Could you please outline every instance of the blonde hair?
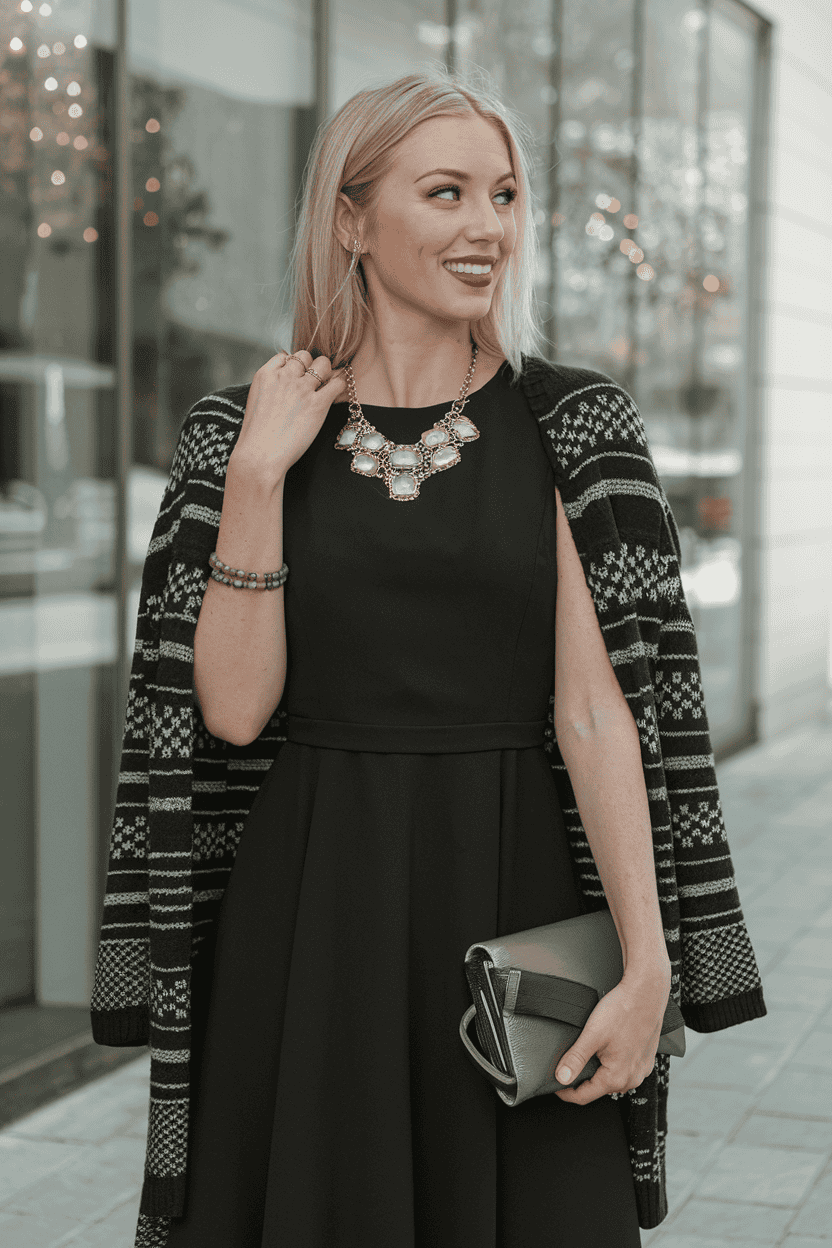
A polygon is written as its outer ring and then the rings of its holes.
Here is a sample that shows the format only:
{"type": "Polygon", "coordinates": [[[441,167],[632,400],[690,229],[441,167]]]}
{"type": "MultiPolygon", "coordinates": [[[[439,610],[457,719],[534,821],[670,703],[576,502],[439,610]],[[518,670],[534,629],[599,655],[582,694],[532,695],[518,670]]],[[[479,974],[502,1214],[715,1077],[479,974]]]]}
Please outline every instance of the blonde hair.
{"type": "Polygon", "coordinates": [[[547,341],[536,320],[534,281],[539,253],[530,182],[534,137],[524,120],[501,102],[481,71],[480,83],[463,82],[440,67],[404,76],[391,83],[357,92],[318,130],[309,157],[296,236],[289,264],[292,316],[292,352],[304,350],[330,358],[333,368],[345,366],[357,351],[366,328],[373,318],[363,277],[333,231],[338,192],[342,192],[363,212],[372,231],[381,181],[392,166],[397,145],[418,123],[434,117],[478,115],[497,127],[505,140],[519,193],[514,202],[517,221],[516,244],[498,281],[488,315],[471,324],[472,338],[486,353],[504,355],[517,381],[523,369],[522,355],[541,354],[547,341]]]}

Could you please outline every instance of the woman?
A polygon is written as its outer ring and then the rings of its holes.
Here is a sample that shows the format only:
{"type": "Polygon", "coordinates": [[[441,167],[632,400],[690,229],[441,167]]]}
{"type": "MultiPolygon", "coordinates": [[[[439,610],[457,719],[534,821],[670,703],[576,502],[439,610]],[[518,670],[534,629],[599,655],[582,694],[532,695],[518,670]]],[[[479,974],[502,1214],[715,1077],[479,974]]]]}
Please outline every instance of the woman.
{"type": "MultiPolygon", "coordinates": [[[[685,615],[672,518],[652,549],[649,526],[623,574],[582,564],[574,534],[601,500],[561,496],[584,463],[575,449],[595,417],[652,472],[637,411],[611,379],[580,369],[563,397],[592,392],[597,405],[571,407],[553,459],[544,450],[532,387],[530,296],[533,264],[527,149],[520,124],[488,94],[439,76],[413,75],[351,99],[317,136],[296,246],[295,343],[317,348],[278,352],[246,386],[208,396],[188,415],[148,558],[164,559],[164,582],[147,570],[137,650],[158,667],[134,665],[133,700],[154,726],[146,784],[148,903],[132,925],[149,920],[149,1006],[115,1004],[105,985],[143,896],[115,880],[130,853],[124,814],[111,853],[111,922],[103,925],[92,1020],[101,1043],[135,1043],[150,1019],[154,1051],[148,1167],[136,1244],[237,1248],[631,1246],[667,1212],[662,1179],[638,1171],[661,1153],[667,1065],[656,1053],[665,1005],[679,982],[679,899],[686,866],[678,810],[650,766],[712,779],[704,708],[687,713],[643,655],[669,652],[649,639],[618,648],[604,629],[651,626],[623,587],[661,565],[664,579],[647,595],[685,615]],[[456,1028],[469,1000],[462,959],[473,941],[572,916],[608,904],[622,945],[624,977],[598,1004],[557,1071],[569,1085],[595,1053],[602,1064],[591,1079],[508,1109],[465,1056],[456,1028]],[[663,758],[656,726],[665,712],[698,738],[699,760],[663,758]],[[187,667],[198,709],[166,701],[160,690],[179,690],[187,667]],[[187,523],[207,528],[213,543],[206,569],[202,534],[188,548],[187,523]],[[489,270],[476,281],[453,270],[471,259],[489,270]],[[612,598],[628,608],[607,625],[603,612],[612,598]],[[313,327],[311,308],[335,291],[313,327]],[[351,255],[346,281],[331,270],[351,255]]],[[[727,942],[741,967],[718,971],[710,995],[696,987],[699,932],[690,931],[686,1022],[706,1031],[766,1012],[723,844],[717,882],[703,889],[731,906],[694,913],[719,957],[720,913],[731,913],[727,942]]],[[[648,488],[620,492],[617,517],[628,526],[648,488]]],[[[123,782],[139,783],[128,714],[123,782]]],[[[661,518],[666,501],[654,481],[648,503],[661,518]]]]}

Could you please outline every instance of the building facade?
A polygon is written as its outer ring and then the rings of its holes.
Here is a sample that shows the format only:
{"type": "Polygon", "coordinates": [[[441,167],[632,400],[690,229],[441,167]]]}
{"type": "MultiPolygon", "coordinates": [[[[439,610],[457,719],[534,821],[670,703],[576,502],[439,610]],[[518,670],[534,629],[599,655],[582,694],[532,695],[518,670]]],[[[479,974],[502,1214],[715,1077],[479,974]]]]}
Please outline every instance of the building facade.
{"type": "Polygon", "coordinates": [[[0,0],[0,715],[3,818],[0,827],[0,1004],[84,1005],[89,999],[142,564],[182,419],[192,401],[214,388],[245,380],[291,338],[285,282],[305,166],[316,128],[355,91],[431,65],[484,68],[504,99],[523,114],[538,142],[534,185],[542,256],[535,288],[551,359],[602,370],[621,382],[638,403],[683,540],[685,588],[697,627],[712,734],[720,755],[823,712],[828,694],[832,528],[828,500],[832,483],[831,361],[832,203],[832,22],[822,0],[612,0],[601,7],[578,0],[412,0],[381,9],[365,0],[0,0]]]}

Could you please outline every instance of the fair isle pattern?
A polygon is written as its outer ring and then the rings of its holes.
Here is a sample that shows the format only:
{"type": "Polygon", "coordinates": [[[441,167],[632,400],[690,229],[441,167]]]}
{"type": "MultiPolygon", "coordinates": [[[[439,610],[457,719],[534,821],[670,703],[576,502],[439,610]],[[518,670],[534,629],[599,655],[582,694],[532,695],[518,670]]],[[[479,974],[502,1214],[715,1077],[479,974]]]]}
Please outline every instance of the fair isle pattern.
{"type": "MultiPolygon", "coordinates": [[[[171,1219],[184,1213],[189,1104],[190,970],[195,950],[213,930],[247,814],[285,738],[282,703],[256,742],[235,748],[208,733],[192,695],[194,634],[218,529],[227,461],[242,423],[249,387],[237,385],[199,400],[185,417],[144,568],[102,923],[91,1004],[93,1034],[98,1044],[151,1046],[149,1141],[134,1248],[164,1248],[171,1219]]],[[[643,423],[633,400],[611,378],[589,369],[572,369],[527,356],[520,382],[541,435],[585,571],[611,661],[638,728],[652,824],[658,892],[672,973],[672,991],[690,1027],[706,1032],[765,1014],[760,978],[741,911],[724,829],[702,694],[695,635],[681,586],[678,532],[650,455],[643,423]]],[[[642,1228],[657,1226],[666,1215],[665,1150],[670,1059],[659,1053],[653,1072],[636,1091],[615,1097],[624,1118],[642,1228]]],[[[607,903],[555,737],[551,689],[545,747],[565,820],[576,880],[587,910],[607,903]]]]}

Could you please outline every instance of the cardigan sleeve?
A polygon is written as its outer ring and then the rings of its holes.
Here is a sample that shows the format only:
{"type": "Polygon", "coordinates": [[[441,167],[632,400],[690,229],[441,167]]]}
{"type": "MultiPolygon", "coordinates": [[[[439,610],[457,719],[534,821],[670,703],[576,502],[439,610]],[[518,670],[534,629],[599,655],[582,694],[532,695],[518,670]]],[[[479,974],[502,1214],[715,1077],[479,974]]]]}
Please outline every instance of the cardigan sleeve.
{"type": "MultiPolygon", "coordinates": [[[[722,1029],[766,1014],[760,974],[742,912],[717,783],[694,625],[679,579],[677,591],[660,625],[656,658],[653,665],[655,712],[669,806],[680,923],[681,969],[681,1009],[687,1025],[701,1033],[722,1029]]],[[[674,519],[668,507],[665,546],[678,552],[679,544],[674,519]]]]}
{"type": "Polygon", "coordinates": [[[148,548],[142,576],[115,805],[109,844],[106,883],[90,1006],[93,1040],[103,1045],[124,1047],[145,1044],[149,1039],[150,955],[149,855],[151,788],[150,762],[154,747],[154,703],[160,665],[160,650],[166,650],[162,637],[162,621],[169,609],[171,573],[175,566],[183,519],[191,507],[190,475],[204,439],[196,404],[183,421],[168,480],[148,548]]]}

